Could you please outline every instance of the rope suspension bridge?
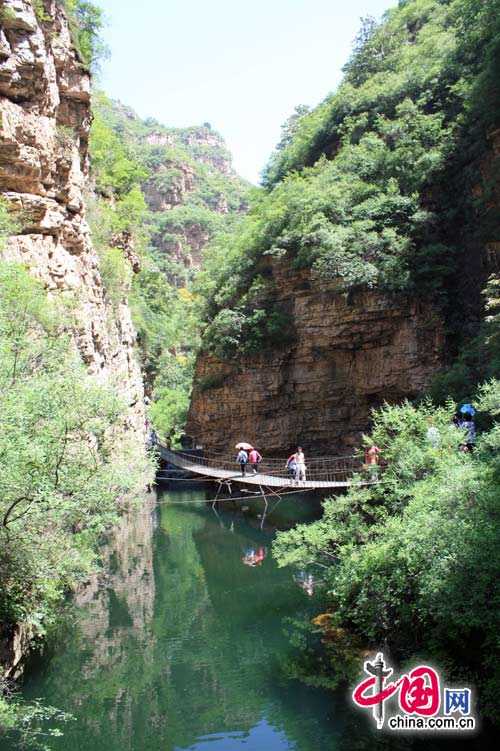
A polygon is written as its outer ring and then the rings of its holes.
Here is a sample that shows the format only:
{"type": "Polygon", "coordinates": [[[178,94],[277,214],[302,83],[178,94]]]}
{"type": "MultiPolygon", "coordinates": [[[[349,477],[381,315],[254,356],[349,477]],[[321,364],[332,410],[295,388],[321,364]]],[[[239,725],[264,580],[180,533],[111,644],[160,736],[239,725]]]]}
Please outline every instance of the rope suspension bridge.
{"type": "MultiPolygon", "coordinates": [[[[307,460],[307,479],[296,483],[292,476],[288,473],[283,459],[263,459],[258,465],[258,471],[254,472],[252,465],[248,464],[244,475],[235,468],[235,459],[226,455],[175,451],[155,440],[155,445],[162,460],[169,465],[192,475],[199,481],[219,483],[215,498],[211,499],[212,508],[217,515],[216,506],[219,501],[241,501],[262,500],[265,506],[261,521],[262,529],[266,517],[276,509],[283,497],[298,493],[347,488],[353,485],[368,485],[379,481],[375,474],[365,478],[360,474],[363,468],[363,461],[356,456],[316,457],[307,460]],[[269,511],[268,499],[275,499],[275,506],[269,511]],[[238,486],[238,492],[233,496],[233,483],[238,486]],[[221,495],[225,490],[229,496],[221,495]]],[[[178,480],[178,477],[157,475],[159,480],[178,480]]]]}
{"type": "MultiPolygon", "coordinates": [[[[257,473],[249,463],[243,476],[235,467],[235,460],[223,454],[202,455],[173,450],[160,443],[156,443],[161,457],[167,463],[201,478],[212,480],[230,489],[231,483],[269,489],[270,491],[288,488],[295,483],[287,470],[283,459],[264,459],[259,463],[257,473]]],[[[320,490],[338,488],[347,488],[354,483],[365,484],[370,481],[362,481],[357,474],[362,470],[363,462],[358,456],[314,457],[307,460],[306,480],[300,482],[301,489],[320,490]]]]}

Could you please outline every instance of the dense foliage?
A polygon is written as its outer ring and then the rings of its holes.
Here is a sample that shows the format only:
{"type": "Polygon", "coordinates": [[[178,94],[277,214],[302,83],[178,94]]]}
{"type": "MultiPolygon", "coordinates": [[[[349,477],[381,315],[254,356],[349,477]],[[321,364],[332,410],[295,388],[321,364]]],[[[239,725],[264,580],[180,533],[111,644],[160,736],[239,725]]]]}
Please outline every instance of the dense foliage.
{"type": "Polygon", "coordinates": [[[87,571],[93,559],[95,540],[115,515],[117,497],[133,486],[140,474],[123,472],[123,463],[128,456],[125,445],[122,453],[113,450],[112,427],[118,424],[124,407],[110,390],[106,389],[85,373],[84,365],[74,351],[67,332],[71,323],[71,312],[49,302],[41,284],[33,279],[22,266],[3,263],[0,268],[0,385],[2,396],[2,413],[0,419],[0,485],[1,489],[0,518],[2,588],[0,592],[0,619],[5,625],[22,621],[34,625],[38,634],[43,631],[65,589],[73,584],[76,578],[87,571]]]}
{"type": "Polygon", "coordinates": [[[246,298],[247,291],[266,266],[268,256],[295,268],[309,268],[324,278],[337,280],[339,289],[363,286],[423,296],[440,305],[457,330],[461,327],[466,305],[457,313],[456,294],[471,295],[456,278],[456,269],[466,254],[477,252],[477,242],[492,241],[499,228],[498,214],[489,200],[499,167],[489,160],[489,174],[480,172],[481,159],[488,151],[488,135],[498,118],[500,45],[498,0],[408,0],[386,13],[381,23],[365,19],[341,86],[316,109],[298,108],[284,127],[283,136],[264,173],[265,194],[256,194],[246,220],[224,242],[225,249],[216,243],[206,261],[207,278],[203,290],[209,300],[206,316],[212,323],[205,345],[216,352],[219,339],[227,337],[227,321],[232,320],[231,335],[236,342],[240,318],[248,316],[251,308],[246,298]]]}
{"type": "Polygon", "coordinates": [[[482,434],[474,454],[458,451],[464,434],[451,423],[454,404],[438,409],[429,402],[417,408],[409,404],[383,407],[376,415],[370,441],[378,444],[388,465],[378,485],[352,487],[346,496],[325,501],[322,520],[278,534],[274,549],[279,564],[316,568],[324,589],[323,594],[328,612],[317,624],[317,632],[327,630],[329,658],[323,676],[314,676],[319,683],[330,675],[340,656],[345,657],[346,628],[351,645],[359,644],[351,653],[354,669],[359,671],[360,645],[378,648],[384,644],[400,659],[420,654],[434,660],[455,677],[478,686],[481,712],[491,717],[498,713],[496,698],[500,677],[494,663],[498,648],[498,618],[500,594],[496,581],[499,566],[500,530],[498,519],[500,476],[500,381],[491,381],[479,391],[478,405],[492,426],[482,434]],[[430,441],[427,435],[430,424],[440,432],[440,442],[430,441]]]}
{"type": "MultiPolygon", "coordinates": [[[[100,34],[103,24],[103,11],[98,5],[88,0],[57,0],[64,6],[68,19],[73,43],[83,65],[88,68],[95,69],[102,58],[107,56],[108,52],[100,34]]],[[[35,7],[38,17],[42,14],[41,20],[45,20],[45,12],[42,0],[37,0],[35,7]]]]}
{"type": "MultiPolygon", "coordinates": [[[[100,385],[88,374],[71,341],[69,332],[75,323],[72,309],[49,301],[43,287],[20,265],[1,262],[0,267],[0,390],[2,401],[0,420],[0,612],[1,636],[7,639],[15,624],[22,623],[28,638],[41,639],[55,617],[62,597],[95,567],[97,543],[103,532],[117,517],[119,496],[140,488],[146,467],[121,437],[119,451],[113,439],[114,427],[118,428],[125,408],[111,390],[100,385]]],[[[19,700],[7,701],[2,696],[6,690],[0,674],[0,735],[15,726],[25,741],[35,741],[57,730],[41,731],[44,721],[65,719],[60,712],[36,703],[27,705],[19,700]]]]}

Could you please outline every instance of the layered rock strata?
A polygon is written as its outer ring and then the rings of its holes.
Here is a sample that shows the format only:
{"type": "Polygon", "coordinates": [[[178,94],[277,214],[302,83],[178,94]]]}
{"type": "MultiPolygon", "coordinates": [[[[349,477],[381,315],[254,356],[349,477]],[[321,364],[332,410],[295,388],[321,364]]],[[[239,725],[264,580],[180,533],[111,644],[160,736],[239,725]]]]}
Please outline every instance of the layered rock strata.
{"type": "Polygon", "coordinates": [[[135,335],[126,299],[112,305],[106,299],[97,255],[92,246],[85,214],[83,195],[88,175],[88,139],[91,120],[90,103],[90,78],[73,46],[68,22],[61,3],[50,0],[35,4],[27,0],[0,0],[0,192],[16,219],[18,228],[3,250],[4,258],[23,262],[42,280],[51,294],[66,296],[77,302],[77,312],[74,333],[75,342],[87,367],[101,382],[114,385],[128,406],[124,427],[135,433],[142,443],[144,435],[143,385],[139,366],[134,355],[135,335]]]}
{"type": "Polygon", "coordinates": [[[202,353],[198,360],[194,391],[186,430],[199,443],[212,450],[231,451],[238,440],[250,441],[271,455],[284,455],[300,442],[307,453],[323,454],[333,452],[350,453],[359,445],[361,434],[369,428],[372,409],[386,401],[392,403],[417,396],[423,392],[442,363],[444,335],[441,319],[431,308],[408,298],[388,297],[374,291],[340,292],[334,283],[325,283],[312,277],[309,271],[296,272],[276,262],[272,267],[278,305],[286,311],[291,322],[291,330],[283,332],[283,340],[290,339],[290,344],[227,362],[202,353]]]}

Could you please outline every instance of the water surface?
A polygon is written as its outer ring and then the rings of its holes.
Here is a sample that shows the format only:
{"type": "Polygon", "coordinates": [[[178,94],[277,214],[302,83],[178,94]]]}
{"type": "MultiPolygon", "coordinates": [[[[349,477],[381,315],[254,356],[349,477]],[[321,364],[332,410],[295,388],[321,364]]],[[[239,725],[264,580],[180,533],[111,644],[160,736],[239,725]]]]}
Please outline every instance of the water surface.
{"type": "Polygon", "coordinates": [[[217,515],[204,501],[204,488],[160,493],[158,506],[151,497],[122,523],[106,554],[106,576],[94,579],[76,599],[70,624],[58,638],[58,644],[31,670],[24,693],[73,714],[75,718],[64,727],[64,737],[49,741],[54,749],[68,751],[306,751],[381,748],[366,719],[353,711],[344,691],[338,695],[308,687],[288,677],[287,665],[297,652],[284,633],[284,620],[311,605],[311,599],[295,582],[290,571],[277,568],[269,552],[276,526],[285,527],[318,514],[320,504],[309,495],[295,496],[279,506],[262,528],[260,519],[236,510],[223,510],[217,515]],[[248,566],[243,560],[251,549],[265,556],[260,565],[248,566]]]}

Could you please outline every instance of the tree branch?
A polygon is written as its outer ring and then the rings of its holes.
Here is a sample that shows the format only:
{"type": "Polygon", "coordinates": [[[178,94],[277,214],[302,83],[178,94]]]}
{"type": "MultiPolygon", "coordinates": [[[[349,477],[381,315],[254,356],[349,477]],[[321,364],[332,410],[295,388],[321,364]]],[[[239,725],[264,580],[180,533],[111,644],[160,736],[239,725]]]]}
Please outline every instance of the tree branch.
{"type": "Polygon", "coordinates": [[[24,501],[32,502],[34,499],[28,496],[21,496],[12,502],[4,515],[2,525],[5,529],[12,520],[8,520],[13,511],[18,505],[24,501]]]}

